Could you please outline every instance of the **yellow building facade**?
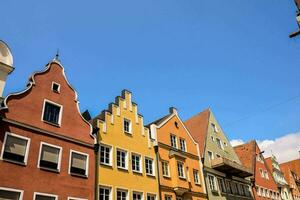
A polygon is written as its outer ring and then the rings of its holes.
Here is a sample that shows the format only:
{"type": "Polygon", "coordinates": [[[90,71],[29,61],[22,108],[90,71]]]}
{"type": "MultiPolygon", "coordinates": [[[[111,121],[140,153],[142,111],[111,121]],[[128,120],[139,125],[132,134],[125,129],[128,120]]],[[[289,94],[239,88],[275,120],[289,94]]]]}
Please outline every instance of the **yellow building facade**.
{"type": "Polygon", "coordinates": [[[131,92],[123,89],[122,95],[115,98],[115,102],[110,104],[108,110],[102,111],[102,113],[93,120],[94,124],[99,130],[98,134],[99,152],[99,163],[98,182],[99,188],[98,195],[100,200],[159,200],[159,189],[157,175],[156,161],[153,140],[150,139],[150,132],[143,124],[143,117],[138,114],[138,109],[137,105],[131,101],[131,92]]]}
{"type": "Polygon", "coordinates": [[[186,129],[175,108],[170,108],[170,113],[162,118],[150,124],[151,136],[156,141],[157,157],[159,165],[158,170],[159,168],[160,193],[161,199],[168,200],[198,200],[207,199],[206,191],[202,171],[202,164],[200,160],[198,144],[194,140],[186,129]]]}

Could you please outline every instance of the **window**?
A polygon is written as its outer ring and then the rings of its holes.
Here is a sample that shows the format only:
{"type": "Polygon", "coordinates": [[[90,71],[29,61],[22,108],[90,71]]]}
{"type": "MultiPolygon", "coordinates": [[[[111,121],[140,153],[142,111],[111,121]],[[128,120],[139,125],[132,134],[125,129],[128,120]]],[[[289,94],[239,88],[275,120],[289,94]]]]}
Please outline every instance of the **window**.
{"type": "Polygon", "coordinates": [[[165,196],[165,200],[172,200],[172,196],[170,195],[165,195],[164,198],[165,196]]]}
{"type": "Polygon", "coordinates": [[[216,140],[217,144],[220,149],[224,149],[222,142],[219,138],[216,138],[216,140]]]}
{"type": "Polygon", "coordinates": [[[60,84],[53,82],[52,83],[52,91],[58,93],[60,92],[60,84]]]}
{"type": "Polygon", "coordinates": [[[268,173],[265,169],[264,174],[265,178],[268,179],[269,179],[268,173]]]}
{"type": "Polygon", "coordinates": [[[231,186],[233,194],[238,194],[238,187],[236,182],[231,182],[231,186]]]}
{"type": "Polygon", "coordinates": [[[9,188],[6,188],[0,187],[0,199],[7,200],[22,200],[23,198],[23,192],[22,190],[18,190],[9,188]]]}
{"type": "Polygon", "coordinates": [[[182,200],[182,197],[180,197],[176,196],[176,200],[182,200]]]}
{"type": "Polygon", "coordinates": [[[220,189],[222,193],[226,193],[226,188],[225,187],[224,180],[221,178],[217,178],[218,182],[219,188],[220,189]]]}
{"type": "Polygon", "coordinates": [[[51,124],[60,125],[61,121],[62,106],[55,103],[51,102],[47,100],[44,101],[43,116],[43,121],[45,121],[51,123],[51,124]]]}
{"type": "Polygon", "coordinates": [[[214,159],[213,153],[210,151],[208,151],[208,156],[210,161],[214,159]]]}
{"type": "Polygon", "coordinates": [[[142,200],[142,198],[143,194],[139,192],[133,192],[133,200],[142,200]]]}
{"type": "Polygon", "coordinates": [[[124,169],[128,169],[127,162],[128,164],[128,160],[127,151],[119,149],[117,149],[117,167],[120,168],[124,169]]]}
{"type": "Polygon", "coordinates": [[[184,170],[183,165],[183,163],[181,162],[177,162],[177,164],[178,176],[181,178],[185,178],[184,170]]]}
{"type": "Polygon", "coordinates": [[[154,194],[147,194],[147,200],[156,200],[156,195],[154,194]]]}
{"type": "Polygon", "coordinates": [[[209,186],[212,192],[213,191],[217,191],[216,181],[214,176],[210,175],[208,175],[209,186]]]}
{"type": "Polygon", "coordinates": [[[222,157],[218,154],[216,154],[216,157],[218,158],[222,157]]]}
{"type": "Polygon", "coordinates": [[[71,160],[70,165],[70,172],[71,174],[87,176],[88,174],[88,158],[89,158],[88,154],[86,154],[78,152],[71,150],[70,153],[71,160]]]}
{"type": "Polygon", "coordinates": [[[135,173],[136,172],[142,173],[141,164],[141,156],[137,154],[134,154],[133,152],[132,157],[132,169],[135,173]]]}
{"type": "Polygon", "coordinates": [[[180,138],[180,150],[187,152],[186,151],[186,141],[184,139],[180,138]]]}
{"type": "Polygon", "coordinates": [[[195,184],[200,184],[199,178],[199,174],[198,170],[193,170],[193,172],[194,180],[195,184]]]}
{"type": "Polygon", "coordinates": [[[127,198],[127,191],[125,190],[117,189],[117,200],[126,200],[127,198]]]}
{"type": "Polygon", "coordinates": [[[212,135],[211,137],[212,141],[215,141],[215,139],[212,135]]]}
{"type": "Polygon", "coordinates": [[[110,197],[111,189],[107,187],[100,187],[99,190],[99,200],[108,200],[112,199],[110,197]]]}
{"type": "Polygon", "coordinates": [[[129,119],[125,119],[124,117],[124,132],[129,133],[131,133],[131,121],[129,119]]]}
{"type": "Polygon", "coordinates": [[[34,200],[57,200],[58,196],[56,195],[48,194],[40,193],[36,193],[35,191],[34,196],[34,200]]]}
{"type": "Polygon", "coordinates": [[[41,142],[40,149],[39,162],[38,167],[50,170],[59,171],[60,169],[61,156],[62,148],[57,146],[48,144],[43,142],[41,142]]]}
{"type": "Polygon", "coordinates": [[[171,146],[174,148],[177,148],[177,139],[175,135],[171,134],[170,137],[171,146]]]}
{"type": "Polygon", "coordinates": [[[145,162],[146,172],[147,175],[154,175],[154,172],[153,159],[149,158],[145,158],[145,162]]]}
{"type": "Polygon", "coordinates": [[[226,183],[227,193],[232,194],[233,194],[233,192],[231,186],[231,182],[228,180],[226,180],[226,183]]]}
{"type": "Polygon", "coordinates": [[[163,176],[169,177],[170,176],[169,171],[169,165],[167,161],[163,161],[161,162],[162,164],[162,170],[163,176]]]}
{"type": "Polygon", "coordinates": [[[217,126],[213,123],[211,123],[211,126],[214,132],[217,133],[219,132],[217,126]]]}
{"type": "Polygon", "coordinates": [[[6,134],[4,140],[4,144],[2,148],[2,159],[16,162],[20,163],[25,164],[27,163],[27,159],[30,142],[30,139],[25,137],[21,136],[11,133],[6,132],[6,134]]]}
{"type": "Polygon", "coordinates": [[[260,168],[259,170],[261,177],[265,178],[264,177],[264,173],[262,169],[260,168]]]}
{"type": "Polygon", "coordinates": [[[244,196],[245,194],[243,189],[243,185],[239,184],[238,185],[238,193],[240,196],[244,196]]]}
{"type": "Polygon", "coordinates": [[[80,198],[74,197],[68,197],[68,200],[89,200],[87,199],[80,198]]]}
{"type": "Polygon", "coordinates": [[[100,163],[106,165],[110,165],[110,166],[112,165],[111,158],[112,155],[111,152],[112,147],[107,145],[101,144],[100,147],[100,163]]]}

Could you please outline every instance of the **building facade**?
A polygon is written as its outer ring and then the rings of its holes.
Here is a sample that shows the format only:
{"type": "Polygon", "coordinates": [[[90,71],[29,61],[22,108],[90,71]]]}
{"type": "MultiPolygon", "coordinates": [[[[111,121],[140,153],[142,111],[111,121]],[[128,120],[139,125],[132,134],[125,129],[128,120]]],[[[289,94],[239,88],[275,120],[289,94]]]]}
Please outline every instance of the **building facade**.
{"type": "Polygon", "coordinates": [[[170,113],[162,118],[150,124],[151,136],[155,141],[156,145],[157,160],[159,160],[158,164],[160,188],[160,195],[163,200],[198,200],[207,199],[204,182],[203,183],[202,165],[200,160],[198,144],[194,140],[179,117],[176,108],[170,108],[170,113]]]}
{"type": "Polygon", "coordinates": [[[274,155],[271,157],[266,158],[266,161],[267,165],[271,172],[279,190],[281,199],[286,200],[292,200],[293,198],[291,192],[291,190],[285,178],[283,173],[280,168],[279,164],[277,161],[276,157],[274,155]]]}
{"type": "Polygon", "coordinates": [[[203,166],[203,170],[208,197],[210,199],[219,199],[217,200],[228,199],[238,200],[245,199],[253,199],[250,180],[245,178],[253,176],[250,169],[243,166],[223,131],[209,108],[184,122],[186,126],[199,145],[203,166]]]}
{"type": "Polygon", "coordinates": [[[300,200],[300,176],[294,171],[290,168],[289,163],[282,163],[284,164],[280,164],[280,168],[283,173],[286,180],[291,190],[291,193],[294,200],[300,200]]]}
{"type": "Polygon", "coordinates": [[[34,73],[30,78],[27,87],[24,91],[8,95],[4,100],[3,104],[0,110],[0,152],[0,199],[29,200],[29,199],[38,200],[44,199],[51,200],[65,199],[72,200],[94,200],[95,163],[94,154],[94,145],[95,139],[92,134],[92,126],[81,115],[79,109],[76,91],[70,85],[65,76],[64,69],[60,62],[55,59],[46,65],[45,71],[34,73]]]}
{"type": "Polygon", "coordinates": [[[115,98],[115,102],[110,104],[108,110],[105,110],[93,120],[93,125],[99,129],[98,137],[99,149],[99,159],[100,159],[98,183],[99,187],[98,195],[100,200],[110,200],[114,199],[121,200],[159,200],[159,188],[158,184],[155,153],[154,149],[153,142],[150,138],[148,128],[145,128],[143,124],[143,117],[138,114],[138,106],[131,101],[131,92],[123,89],[122,95],[115,98]]]}
{"type": "Polygon", "coordinates": [[[261,200],[268,199],[280,199],[279,191],[271,173],[267,166],[262,152],[256,142],[254,140],[247,143],[234,147],[235,150],[239,158],[243,165],[252,170],[253,176],[251,177],[252,185],[252,191],[255,199],[261,200]]]}

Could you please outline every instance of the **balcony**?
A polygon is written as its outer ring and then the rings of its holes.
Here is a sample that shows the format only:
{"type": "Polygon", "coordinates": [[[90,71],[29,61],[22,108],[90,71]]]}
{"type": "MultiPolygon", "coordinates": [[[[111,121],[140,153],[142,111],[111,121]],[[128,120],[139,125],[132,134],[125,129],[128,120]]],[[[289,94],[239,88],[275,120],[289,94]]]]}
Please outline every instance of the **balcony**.
{"type": "Polygon", "coordinates": [[[252,171],[248,168],[247,168],[240,164],[228,159],[220,157],[220,158],[213,159],[211,162],[211,165],[213,169],[232,175],[243,178],[248,177],[253,175],[252,171]]]}

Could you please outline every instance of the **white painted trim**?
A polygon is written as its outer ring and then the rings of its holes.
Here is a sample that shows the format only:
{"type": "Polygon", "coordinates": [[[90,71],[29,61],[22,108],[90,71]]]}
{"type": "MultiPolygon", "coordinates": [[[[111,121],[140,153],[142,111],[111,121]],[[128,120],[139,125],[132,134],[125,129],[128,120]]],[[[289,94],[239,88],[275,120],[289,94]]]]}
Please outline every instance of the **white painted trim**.
{"type": "Polygon", "coordinates": [[[68,197],[68,200],[87,200],[89,199],[80,198],[72,197],[68,197]]]}
{"type": "Polygon", "coordinates": [[[36,200],[36,195],[40,195],[49,197],[53,197],[56,199],[54,200],[58,200],[58,195],[50,194],[46,193],[34,192],[33,199],[34,200],[36,200]]]}
{"type": "Polygon", "coordinates": [[[6,160],[2,158],[4,157],[3,156],[5,148],[7,138],[7,134],[8,135],[19,138],[26,140],[27,140],[27,143],[25,153],[24,160],[24,164],[27,165],[27,163],[29,152],[31,139],[30,138],[15,134],[10,132],[6,132],[5,134],[4,141],[2,147],[0,158],[0,160],[6,160]]]}
{"type": "Polygon", "coordinates": [[[148,196],[154,196],[155,197],[154,200],[157,200],[158,196],[156,193],[146,192],[146,200],[148,200],[148,196]]]}
{"type": "Polygon", "coordinates": [[[123,131],[124,133],[132,135],[132,121],[129,119],[124,117],[123,120],[123,125],[122,123],[123,131]],[[125,121],[129,122],[129,132],[125,131],[124,121],[125,123],[125,121]]]}
{"type": "Polygon", "coordinates": [[[154,158],[148,156],[144,156],[145,170],[146,175],[155,177],[156,176],[156,172],[155,169],[156,163],[154,158]],[[153,174],[150,174],[146,172],[146,159],[152,160],[152,170],[153,174]]]}
{"type": "Polygon", "coordinates": [[[47,99],[44,99],[43,106],[42,110],[41,121],[48,123],[52,123],[50,122],[49,122],[43,119],[44,117],[45,107],[46,103],[47,103],[60,107],[59,117],[58,121],[58,125],[61,126],[62,116],[63,110],[63,106],[57,103],[47,99]]]}
{"type": "Polygon", "coordinates": [[[132,172],[137,173],[143,174],[143,156],[141,154],[134,152],[130,152],[131,167],[132,172]],[[132,159],[132,155],[135,155],[140,157],[140,164],[139,162],[140,167],[140,171],[134,170],[133,171],[132,159]]]}
{"type": "Polygon", "coordinates": [[[73,152],[79,154],[86,156],[87,156],[86,165],[86,171],[85,176],[88,177],[89,171],[89,154],[85,153],[70,149],[69,159],[69,163],[68,174],[72,174],[71,172],[72,154],[73,152]]]}
{"type": "Polygon", "coordinates": [[[99,197],[95,197],[100,199],[100,188],[109,189],[109,200],[111,200],[115,197],[114,196],[113,188],[114,190],[113,186],[109,185],[106,185],[99,183],[98,189],[99,191],[99,197]]]}
{"type": "Polygon", "coordinates": [[[6,97],[3,102],[4,103],[4,107],[0,107],[0,110],[4,109],[8,109],[7,102],[7,101],[9,97],[19,95],[24,93],[28,91],[36,84],[35,81],[35,76],[46,72],[49,70],[52,63],[55,63],[62,68],[62,73],[69,87],[73,90],[75,94],[75,98],[74,101],[75,101],[77,105],[77,109],[78,113],[84,122],[89,125],[90,129],[90,135],[94,140],[94,144],[98,143],[97,142],[97,136],[96,138],[93,134],[93,128],[91,124],[85,119],[84,118],[81,114],[79,106],[78,95],[76,91],[71,85],[67,79],[65,74],[65,70],[61,63],[58,61],[54,59],[47,64],[45,69],[41,71],[35,72],[32,74],[29,80],[30,80],[28,86],[23,90],[19,92],[12,93],[6,96],[6,97]]]}
{"type": "Polygon", "coordinates": [[[187,178],[185,170],[184,162],[180,161],[177,160],[176,164],[177,172],[178,177],[181,178],[186,179],[187,178]],[[179,162],[182,166],[182,168],[183,176],[179,176],[178,165],[179,162]]]}
{"type": "Polygon", "coordinates": [[[163,172],[163,170],[162,171],[162,173],[163,177],[170,178],[171,177],[170,168],[169,161],[165,160],[161,160],[161,165],[162,169],[163,169],[163,165],[162,163],[166,163],[167,165],[168,175],[164,175],[163,172]]]}
{"type": "Polygon", "coordinates": [[[20,197],[19,200],[23,200],[23,198],[24,190],[15,189],[11,188],[4,187],[0,187],[0,190],[9,191],[13,192],[17,192],[20,193],[20,197]]]}
{"type": "Polygon", "coordinates": [[[127,200],[131,199],[129,198],[130,194],[130,190],[127,188],[116,186],[115,189],[115,196],[117,200],[117,191],[120,190],[121,191],[125,191],[127,193],[126,196],[126,200],[127,200]]]}
{"type": "Polygon", "coordinates": [[[114,149],[112,145],[106,144],[101,142],[100,145],[99,149],[100,148],[99,152],[100,150],[99,157],[100,155],[99,160],[100,165],[104,165],[113,167],[113,156],[114,150],[112,149],[114,149]],[[105,163],[102,163],[101,160],[101,146],[107,147],[110,148],[110,153],[109,164],[105,163]]]}
{"type": "Polygon", "coordinates": [[[141,200],[144,200],[144,192],[142,191],[137,190],[133,189],[131,195],[132,193],[132,200],[133,200],[133,194],[136,193],[143,194],[141,196],[141,200]]]}
{"type": "Polygon", "coordinates": [[[180,137],[179,138],[179,149],[184,152],[189,152],[188,151],[186,141],[184,138],[180,137]],[[181,148],[181,140],[185,141],[184,142],[185,150],[183,151],[181,148]]]}
{"type": "Polygon", "coordinates": [[[170,145],[173,149],[174,148],[178,149],[178,146],[177,135],[176,135],[172,133],[170,133],[170,145]],[[171,137],[174,136],[175,138],[175,147],[172,146],[172,142],[171,137]]]}
{"type": "Polygon", "coordinates": [[[129,170],[129,151],[126,149],[116,146],[115,149],[115,163],[118,169],[127,170],[129,170]],[[125,168],[121,167],[117,165],[117,153],[118,149],[120,151],[122,151],[126,153],[125,162],[125,168]]]}
{"type": "Polygon", "coordinates": [[[52,91],[55,92],[57,91],[55,91],[53,89],[54,84],[58,85],[58,89],[57,92],[59,93],[60,93],[60,91],[61,85],[58,83],[54,81],[52,81],[51,88],[52,91]]]}
{"type": "Polygon", "coordinates": [[[57,171],[58,169],[58,172],[60,172],[61,162],[63,148],[62,147],[51,144],[44,142],[40,142],[40,147],[39,151],[38,162],[37,166],[38,168],[42,168],[43,170],[43,167],[40,167],[40,162],[42,150],[42,146],[44,145],[56,148],[60,150],[59,153],[58,167],[57,171]]]}

